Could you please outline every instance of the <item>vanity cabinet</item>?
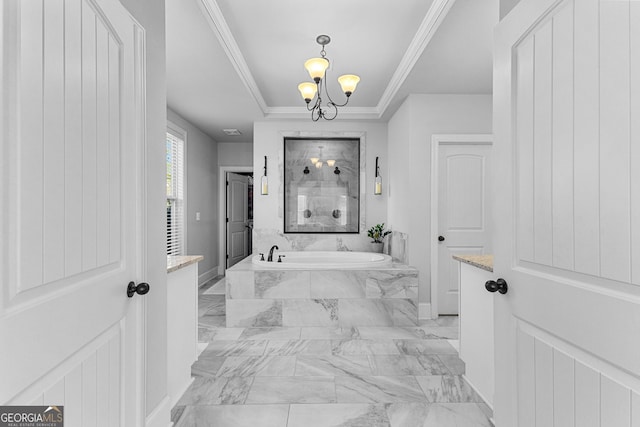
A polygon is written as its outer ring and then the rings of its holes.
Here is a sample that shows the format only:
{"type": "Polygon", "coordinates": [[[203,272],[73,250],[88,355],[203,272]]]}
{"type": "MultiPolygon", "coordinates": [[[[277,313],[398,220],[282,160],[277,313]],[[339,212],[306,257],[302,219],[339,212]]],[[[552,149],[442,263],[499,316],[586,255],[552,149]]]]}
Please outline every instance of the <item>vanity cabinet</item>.
{"type": "Polygon", "coordinates": [[[485,282],[494,279],[493,272],[493,258],[489,255],[475,256],[454,256],[459,262],[460,298],[459,302],[460,328],[459,348],[460,358],[465,362],[466,370],[465,377],[468,381],[489,406],[493,408],[494,386],[494,360],[493,303],[495,294],[488,292],[485,288],[485,282]]]}
{"type": "Polygon", "coordinates": [[[198,262],[204,258],[201,256],[174,256],[168,257],[167,272],[167,387],[171,407],[173,407],[192,382],[191,366],[198,358],[197,344],[198,322],[198,262]]]}

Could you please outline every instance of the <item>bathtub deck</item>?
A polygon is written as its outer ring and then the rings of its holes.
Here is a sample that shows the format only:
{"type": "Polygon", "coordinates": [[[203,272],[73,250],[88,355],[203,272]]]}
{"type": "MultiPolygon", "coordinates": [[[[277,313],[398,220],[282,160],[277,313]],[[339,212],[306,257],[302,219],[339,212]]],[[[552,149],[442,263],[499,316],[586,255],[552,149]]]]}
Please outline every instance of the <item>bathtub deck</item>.
{"type": "Polygon", "coordinates": [[[401,264],[368,269],[290,270],[263,269],[251,263],[250,257],[226,271],[226,327],[311,326],[356,327],[361,326],[416,326],[418,322],[418,272],[415,268],[401,264]]]}

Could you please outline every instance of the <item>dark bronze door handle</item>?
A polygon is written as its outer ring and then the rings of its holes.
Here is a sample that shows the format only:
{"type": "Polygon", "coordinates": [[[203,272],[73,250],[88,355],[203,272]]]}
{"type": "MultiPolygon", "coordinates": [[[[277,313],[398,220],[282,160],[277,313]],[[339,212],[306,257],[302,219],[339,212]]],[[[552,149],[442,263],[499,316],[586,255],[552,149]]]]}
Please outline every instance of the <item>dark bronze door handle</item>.
{"type": "Polygon", "coordinates": [[[438,238],[438,242],[439,241],[441,242],[445,240],[445,237],[443,236],[439,236],[438,238]]]}
{"type": "Polygon", "coordinates": [[[137,293],[139,295],[144,295],[148,293],[150,289],[150,287],[148,283],[143,283],[145,282],[140,283],[137,285],[132,281],[128,283],[127,290],[127,295],[130,299],[131,298],[137,293]]]}
{"type": "Polygon", "coordinates": [[[485,287],[487,291],[492,292],[496,292],[496,291],[502,294],[506,294],[508,290],[508,286],[506,281],[504,279],[500,278],[496,281],[490,280],[485,283],[485,287]]]}

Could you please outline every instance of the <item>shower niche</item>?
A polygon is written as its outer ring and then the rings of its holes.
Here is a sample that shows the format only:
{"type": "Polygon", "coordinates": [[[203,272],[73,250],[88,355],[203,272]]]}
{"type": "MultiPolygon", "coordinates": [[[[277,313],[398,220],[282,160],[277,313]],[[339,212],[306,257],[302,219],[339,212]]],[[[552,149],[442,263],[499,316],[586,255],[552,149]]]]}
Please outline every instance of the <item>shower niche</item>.
{"type": "Polygon", "coordinates": [[[350,233],[355,234],[360,232],[360,138],[316,138],[284,137],[284,233],[350,233]]]}

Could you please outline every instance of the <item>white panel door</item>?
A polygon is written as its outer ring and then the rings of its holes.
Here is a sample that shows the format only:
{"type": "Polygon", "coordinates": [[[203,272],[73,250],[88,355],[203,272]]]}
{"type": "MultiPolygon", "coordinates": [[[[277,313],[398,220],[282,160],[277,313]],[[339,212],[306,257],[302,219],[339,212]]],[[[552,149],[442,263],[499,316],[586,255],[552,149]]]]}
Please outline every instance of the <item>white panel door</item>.
{"type": "Polygon", "coordinates": [[[503,277],[510,287],[505,295],[494,295],[496,385],[495,416],[498,427],[525,426],[637,426],[640,415],[640,203],[640,2],[625,0],[522,0],[497,27],[494,72],[494,180],[498,197],[495,201],[495,278],[503,277]]]}
{"type": "Polygon", "coordinates": [[[489,207],[487,202],[488,194],[488,172],[491,166],[491,153],[490,136],[484,142],[472,144],[453,141],[441,142],[439,148],[438,177],[438,299],[437,310],[440,315],[458,315],[459,297],[459,262],[452,259],[453,255],[483,254],[490,253],[490,222],[488,217],[489,207]]]}
{"type": "Polygon", "coordinates": [[[229,172],[227,175],[227,268],[229,268],[249,255],[249,231],[248,208],[248,176],[229,172]]]}
{"type": "Polygon", "coordinates": [[[65,405],[66,425],[72,426],[115,425],[138,425],[142,419],[142,393],[139,388],[142,366],[140,306],[142,297],[127,298],[127,282],[141,280],[142,205],[141,174],[143,168],[141,132],[143,112],[136,108],[143,98],[142,62],[143,32],[117,0],[61,0],[29,1],[5,0],[0,4],[1,36],[1,74],[2,196],[0,252],[1,295],[0,302],[0,404],[22,404],[65,405]]]}

